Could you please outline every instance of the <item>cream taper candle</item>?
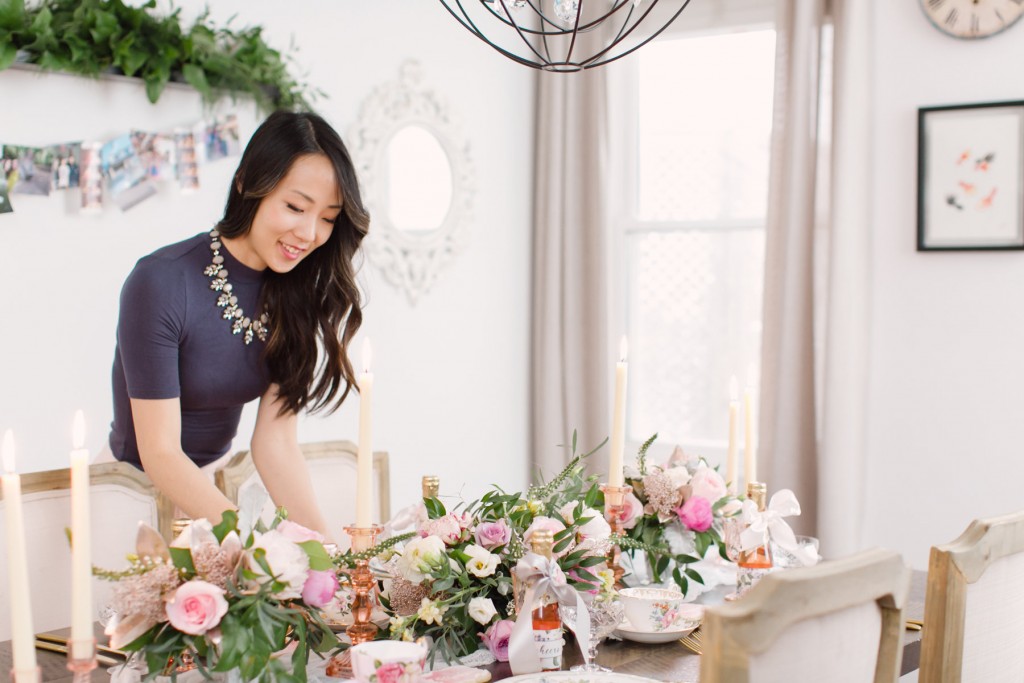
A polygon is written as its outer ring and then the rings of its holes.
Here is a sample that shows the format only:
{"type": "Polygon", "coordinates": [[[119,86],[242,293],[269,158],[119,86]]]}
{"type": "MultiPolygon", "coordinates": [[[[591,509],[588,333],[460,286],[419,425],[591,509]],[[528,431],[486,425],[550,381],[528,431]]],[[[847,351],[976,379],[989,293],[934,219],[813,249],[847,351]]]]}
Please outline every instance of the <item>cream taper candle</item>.
{"type": "Polygon", "coordinates": [[[757,481],[756,454],[756,448],[754,436],[754,422],[753,389],[749,385],[744,388],[744,435],[745,439],[744,462],[744,478],[745,484],[757,481]]]}
{"type": "Polygon", "coordinates": [[[610,448],[608,485],[619,487],[624,484],[623,463],[623,456],[625,436],[625,418],[627,379],[628,372],[627,357],[628,348],[627,339],[623,336],[620,343],[620,359],[616,366],[613,417],[610,448]]]}
{"type": "Polygon", "coordinates": [[[728,443],[726,477],[728,484],[729,492],[735,495],[738,489],[738,446],[737,442],[738,430],[738,412],[739,408],[738,393],[738,382],[736,376],[732,376],[729,387],[729,394],[728,443]]]}
{"type": "Polygon", "coordinates": [[[372,522],[371,508],[372,492],[372,409],[373,375],[370,371],[372,359],[372,348],[368,338],[363,341],[362,354],[364,371],[357,380],[360,396],[359,431],[357,462],[356,517],[356,526],[360,528],[368,528],[372,522]]]}
{"type": "Polygon", "coordinates": [[[4,435],[0,453],[2,457],[4,472],[2,483],[7,531],[7,557],[9,580],[14,680],[35,680],[37,663],[35,654],[33,622],[30,602],[20,477],[15,471],[14,439],[11,430],[7,430],[4,435]]]}
{"type": "Polygon", "coordinates": [[[73,648],[72,656],[79,659],[90,657],[92,653],[93,623],[91,584],[91,552],[89,454],[84,447],[85,435],[85,423],[82,410],[75,412],[73,427],[73,449],[70,454],[71,483],[72,575],[71,644],[73,648]]]}

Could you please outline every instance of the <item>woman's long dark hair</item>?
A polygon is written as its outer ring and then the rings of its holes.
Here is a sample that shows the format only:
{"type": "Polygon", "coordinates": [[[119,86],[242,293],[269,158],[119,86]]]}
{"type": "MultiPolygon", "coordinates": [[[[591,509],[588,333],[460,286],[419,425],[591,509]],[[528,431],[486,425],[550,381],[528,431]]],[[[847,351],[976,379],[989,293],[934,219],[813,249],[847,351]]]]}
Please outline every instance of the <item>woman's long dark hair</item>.
{"type": "Polygon", "coordinates": [[[270,334],[263,354],[271,382],[279,384],[283,410],[297,413],[300,409],[333,411],[343,402],[356,380],[346,349],[363,320],[352,261],[368,229],[369,217],[361,199],[354,166],[341,138],[325,120],[315,114],[278,111],[269,116],[253,135],[244,152],[230,189],[224,215],[217,228],[227,239],[247,235],[262,199],[272,192],[300,155],[324,154],[333,165],[343,204],[328,241],[305,257],[292,271],[282,274],[268,271],[260,297],[269,315],[270,334]]]}

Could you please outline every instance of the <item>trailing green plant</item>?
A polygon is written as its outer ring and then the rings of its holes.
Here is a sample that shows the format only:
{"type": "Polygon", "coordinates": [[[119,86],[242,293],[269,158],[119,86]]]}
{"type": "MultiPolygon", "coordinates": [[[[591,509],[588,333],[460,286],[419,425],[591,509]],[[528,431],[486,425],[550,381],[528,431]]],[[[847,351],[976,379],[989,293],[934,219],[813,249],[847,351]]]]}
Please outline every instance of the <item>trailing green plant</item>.
{"type": "Polygon", "coordinates": [[[113,71],[144,80],[148,101],[156,103],[168,82],[178,79],[191,84],[209,104],[225,96],[250,95],[261,110],[288,109],[309,109],[311,100],[324,94],[311,88],[292,74],[290,58],[265,42],[259,25],[237,29],[212,24],[206,11],[186,30],[180,22],[180,7],[163,16],[155,14],[156,0],[135,8],[119,0],[45,0],[27,7],[24,0],[0,0],[0,70],[8,68],[19,58],[45,69],[93,77],[113,71]]]}

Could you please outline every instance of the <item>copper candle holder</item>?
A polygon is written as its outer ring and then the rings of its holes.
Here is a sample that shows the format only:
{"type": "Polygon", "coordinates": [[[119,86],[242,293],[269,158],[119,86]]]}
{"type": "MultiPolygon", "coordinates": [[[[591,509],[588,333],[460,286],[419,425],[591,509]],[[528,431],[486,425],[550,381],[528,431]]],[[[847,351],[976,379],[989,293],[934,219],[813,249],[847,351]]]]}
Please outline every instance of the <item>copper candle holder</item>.
{"type": "Polygon", "coordinates": [[[92,638],[87,640],[72,640],[68,641],[67,658],[67,668],[72,674],[72,683],[88,683],[91,677],[91,672],[97,668],[96,647],[96,639],[92,638]]]}
{"type": "MultiPolygon", "coordinates": [[[[346,630],[352,646],[374,640],[379,628],[371,621],[372,612],[378,601],[377,584],[370,570],[368,559],[356,560],[356,566],[348,572],[353,592],[353,599],[351,607],[353,622],[346,630]]],[[[351,548],[353,553],[359,553],[371,549],[376,543],[376,539],[383,530],[381,525],[373,525],[366,527],[358,527],[353,525],[344,528],[351,538],[351,548]]],[[[350,649],[332,658],[329,668],[335,670],[343,677],[352,678],[352,670],[350,649]]]]}
{"type": "MultiPolygon", "coordinates": [[[[626,494],[632,492],[632,486],[614,486],[607,484],[602,484],[599,488],[603,492],[605,501],[605,519],[609,524],[614,535],[621,536],[623,532],[623,520],[625,516],[625,500],[626,494]]],[[[617,543],[609,550],[608,563],[614,574],[616,588],[623,588],[622,579],[625,572],[620,562],[621,556],[621,551],[617,543]]]]}

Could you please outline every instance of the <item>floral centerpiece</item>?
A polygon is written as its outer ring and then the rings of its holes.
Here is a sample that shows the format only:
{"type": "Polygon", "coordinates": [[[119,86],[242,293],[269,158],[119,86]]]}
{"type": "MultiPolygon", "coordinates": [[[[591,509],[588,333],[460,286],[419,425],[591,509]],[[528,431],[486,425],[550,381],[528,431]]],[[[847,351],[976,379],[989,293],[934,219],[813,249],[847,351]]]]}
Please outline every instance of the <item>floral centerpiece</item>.
{"type": "MultiPolygon", "coordinates": [[[[687,455],[678,446],[663,466],[647,464],[647,451],[657,438],[657,433],[643,444],[638,453],[635,463],[624,467],[625,481],[634,491],[627,494],[621,523],[626,537],[618,542],[624,553],[629,555],[634,567],[646,561],[650,580],[656,584],[672,579],[685,594],[691,581],[704,585],[704,578],[692,565],[705,558],[714,547],[722,559],[728,560],[723,539],[723,523],[726,518],[739,512],[742,503],[729,493],[723,477],[702,458],[687,455]]],[[[628,574],[625,579],[628,584],[631,578],[628,574]]]]}
{"type": "Polygon", "coordinates": [[[419,523],[416,537],[397,548],[387,564],[393,577],[389,589],[381,599],[390,617],[389,637],[407,640],[428,636],[433,640],[432,648],[448,661],[471,654],[484,645],[499,661],[506,661],[515,612],[513,569],[528,549],[534,531],[547,528],[554,532],[554,555],[569,584],[583,591],[597,593],[602,586],[609,587],[612,577],[605,560],[611,547],[610,528],[603,516],[603,496],[594,477],[584,476],[584,460],[595,451],[576,455],[576,437],[574,433],[571,462],[549,483],[530,487],[525,494],[493,488],[475,502],[449,510],[436,498],[424,500],[428,517],[419,523]]]}
{"type": "Polygon", "coordinates": [[[211,672],[239,671],[243,681],[305,681],[309,652],[329,652],[340,644],[323,620],[321,610],[334,601],[339,585],[331,558],[325,550],[322,536],[278,515],[270,529],[259,527],[244,533],[239,530],[237,513],[228,510],[216,527],[205,519],[194,520],[169,547],[153,528],[140,525],[136,554],[129,556],[130,566],[123,571],[94,570],[99,577],[116,582],[112,598],[116,615],[107,628],[112,647],[138,653],[148,669],[147,680],[197,667],[208,678],[211,672]]]}

